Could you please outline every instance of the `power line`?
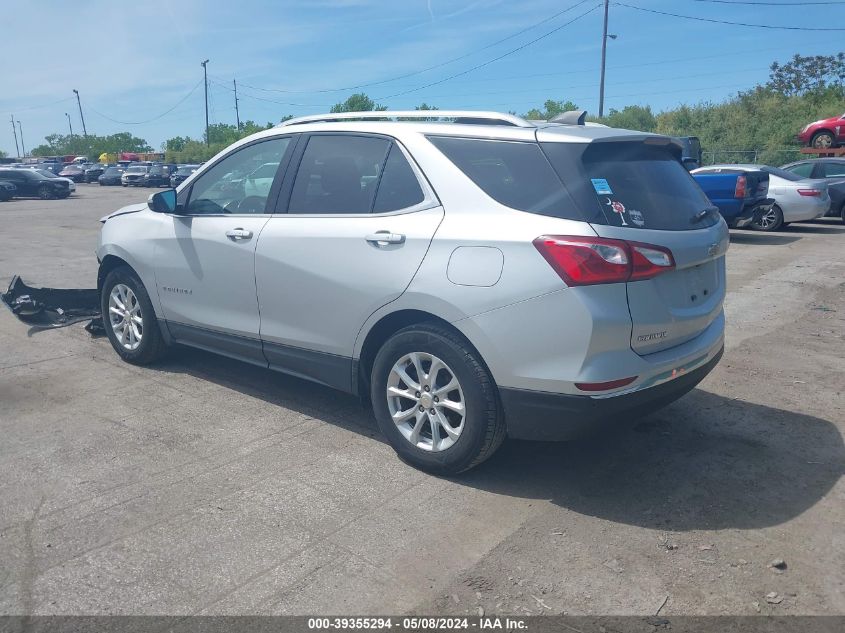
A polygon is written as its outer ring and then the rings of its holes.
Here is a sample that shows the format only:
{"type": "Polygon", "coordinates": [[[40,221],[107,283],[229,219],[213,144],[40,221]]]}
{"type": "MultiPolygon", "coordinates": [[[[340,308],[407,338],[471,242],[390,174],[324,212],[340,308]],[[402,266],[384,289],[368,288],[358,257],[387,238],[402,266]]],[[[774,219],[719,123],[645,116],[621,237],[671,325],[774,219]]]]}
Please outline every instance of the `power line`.
{"type": "Polygon", "coordinates": [[[242,82],[241,86],[257,90],[290,94],[312,94],[348,91],[385,84],[415,76],[437,69],[472,56],[483,51],[494,47],[547,23],[584,4],[590,0],[582,0],[517,32],[465,54],[425,68],[387,79],[339,88],[332,88],[309,90],[295,90],[263,88],[246,84],[242,82]]]}
{"type": "Polygon", "coordinates": [[[432,86],[441,84],[458,77],[463,76],[478,69],[489,65],[524,49],[531,45],[548,37],[573,23],[591,13],[601,6],[601,4],[596,4],[592,8],[550,31],[522,45],[485,62],[476,65],[466,70],[452,75],[444,79],[436,81],[408,90],[390,95],[376,98],[379,100],[384,100],[416,92],[432,86]]]}
{"type": "Polygon", "coordinates": [[[175,104],[164,112],[152,118],[142,121],[123,121],[115,119],[102,113],[90,106],[88,106],[90,110],[94,112],[98,115],[112,122],[127,125],[140,125],[152,122],[162,118],[174,110],[188,99],[199,87],[204,82],[201,78],[190,90],[190,91],[175,104]]]}
{"type": "MultiPolygon", "coordinates": [[[[472,96],[476,95],[480,96],[537,92],[543,91],[547,92],[556,90],[559,94],[563,90],[598,87],[597,83],[575,85],[531,88],[527,89],[493,91],[465,93],[459,94],[426,95],[426,99],[449,98],[472,96]]],[[[676,81],[682,79],[689,79],[719,75],[724,75],[724,70],[719,71],[691,74],[686,74],[678,76],[661,77],[650,79],[644,82],[642,79],[614,82],[614,85],[649,84],[655,82],[676,81]]],[[[757,67],[751,68],[731,69],[736,73],[763,71],[767,71],[769,67],[757,67]]]]}
{"type": "Polygon", "coordinates": [[[39,105],[35,105],[31,106],[15,108],[16,111],[26,111],[48,107],[59,104],[64,103],[68,101],[75,100],[75,97],[68,97],[48,103],[39,105]]]}
{"type": "MultiPolygon", "coordinates": [[[[239,93],[240,97],[245,97],[261,101],[282,105],[294,107],[329,107],[334,104],[316,104],[292,103],[280,101],[252,95],[241,90],[239,93]]],[[[209,81],[233,93],[233,88],[217,80],[212,77],[209,81]]],[[[240,88],[247,87],[250,87],[242,83],[240,88]]]]}
{"type": "Polygon", "coordinates": [[[806,27],[770,25],[739,22],[693,16],[684,15],[636,6],[621,2],[614,2],[614,5],[649,13],[691,20],[713,23],[754,28],[777,30],[805,31],[820,32],[838,32],[845,31],[845,28],[831,27],[806,27]]]}

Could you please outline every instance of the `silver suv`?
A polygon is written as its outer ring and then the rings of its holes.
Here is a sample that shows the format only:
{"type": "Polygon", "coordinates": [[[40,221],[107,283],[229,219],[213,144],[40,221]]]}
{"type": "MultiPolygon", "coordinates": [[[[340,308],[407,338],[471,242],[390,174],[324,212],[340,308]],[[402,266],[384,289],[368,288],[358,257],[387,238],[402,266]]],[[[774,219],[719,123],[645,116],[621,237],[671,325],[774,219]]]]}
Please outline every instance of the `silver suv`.
{"type": "Polygon", "coordinates": [[[171,344],[185,344],[314,381],[369,399],[380,427],[401,458],[418,467],[442,474],[470,469],[492,455],[505,437],[564,440],[607,421],[641,414],[672,402],[694,387],[717,363],[723,351],[726,224],[680,163],[681,151],[669,138],[583,123],[583,113],[570,113],[550,122],[532,122],[501,113],[441,111],[332,114],[294,119],[238,142],[209,161],[175,190],[165,190],[105,218],[98,250],[99,286],[106,329],[115,351],[127,361],[143,365],[160,357],[171,344]]]}

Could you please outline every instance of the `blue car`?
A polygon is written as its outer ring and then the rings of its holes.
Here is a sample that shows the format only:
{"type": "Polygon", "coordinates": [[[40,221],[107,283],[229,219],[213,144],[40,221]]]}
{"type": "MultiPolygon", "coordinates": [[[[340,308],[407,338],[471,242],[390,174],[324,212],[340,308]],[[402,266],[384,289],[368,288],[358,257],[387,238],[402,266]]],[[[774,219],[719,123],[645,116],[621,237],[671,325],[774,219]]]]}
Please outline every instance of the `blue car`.
{"type": "Polygon", "coordinates": [[[769,175],[766,171],[731,166],[714,170],[710,169],[700,174],[698,169],[691,172],[694,178],[710,200],[717,208],[729,226],[733,228],[742,228],[751,224],[756,216],[765,213],[775,204],[775,200],[768,197],[769,175]]]}

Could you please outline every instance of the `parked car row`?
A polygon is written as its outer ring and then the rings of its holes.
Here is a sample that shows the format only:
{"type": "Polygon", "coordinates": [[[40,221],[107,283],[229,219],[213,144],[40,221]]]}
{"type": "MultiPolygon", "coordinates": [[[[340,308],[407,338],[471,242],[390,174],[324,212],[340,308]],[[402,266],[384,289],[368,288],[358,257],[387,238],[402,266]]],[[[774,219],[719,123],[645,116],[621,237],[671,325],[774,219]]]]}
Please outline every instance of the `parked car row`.
{"type": "Polygon", "coordinates": [[[840,217],[845,223],[845,159],[807,159],[778,168],[762,165],[736,164],[713,165],[695,169],[691,173],[731,227],[740,228],[747,226],[761,231],[776,231],[793,222],[807,221],[826,216],[840,217]]]}

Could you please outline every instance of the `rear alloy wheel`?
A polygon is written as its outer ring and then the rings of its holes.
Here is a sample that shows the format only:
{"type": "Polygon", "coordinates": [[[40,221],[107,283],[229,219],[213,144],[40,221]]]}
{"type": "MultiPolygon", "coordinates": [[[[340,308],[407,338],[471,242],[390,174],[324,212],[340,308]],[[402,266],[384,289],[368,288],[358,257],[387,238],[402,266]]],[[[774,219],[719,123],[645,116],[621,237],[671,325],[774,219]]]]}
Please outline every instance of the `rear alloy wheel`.
{"type": "Polygon", "coordinates": [[[373,365],[371,383],[371,399],[378,424],[397,454],[406,462],[420,469],[439,474],[454,474],[470,469],[492,455],[504,439],[505,427],[495,384],[474,350],[456,333],[435,324],[421,324],[400,330],[385,343],[379,351],[373,365]]]}
{"type": "Polygon", "coordinates": [[[755,216],[751,224],[754,229],[767,232],[775,231],[781,228],[783,224],[783,214],[781,208],[774,204],[771,208],[755,216]]]}
{"type": "Polygon", "coordinates": [[[844,203],[840,211],[840,217],[843,224],[845,224],[845,205],[844,203]]]}
{"type": "Polygon", "coordinates": [[[821,131],[814,135],[812,142],[812,147],[819,149],[831,149],[834,145],[834,139],[833,134],[827,131],[821,131]]]}
{"type": "Polygon", "coordinates": [[[38,195],[40,199],[45,200],[50,200],[53,196],[52,191],[50,187],[43,184],[38,190],[38,195]]]}

